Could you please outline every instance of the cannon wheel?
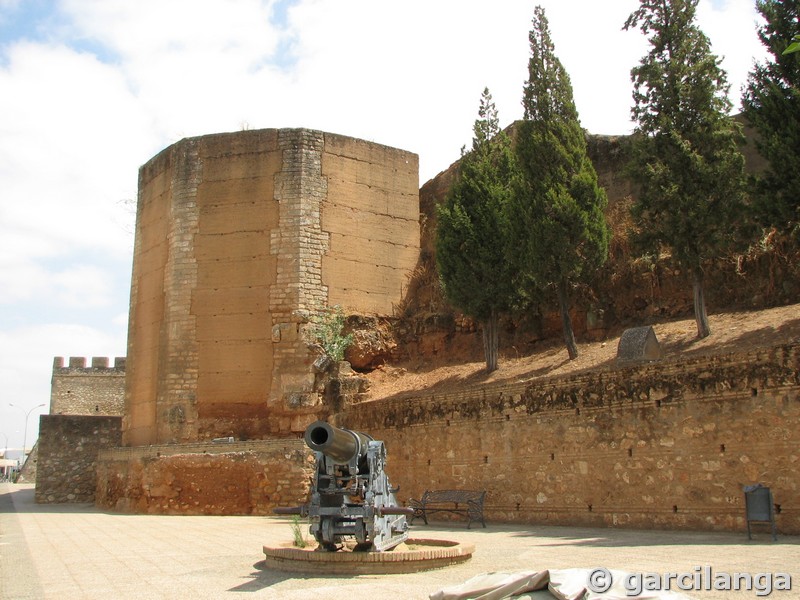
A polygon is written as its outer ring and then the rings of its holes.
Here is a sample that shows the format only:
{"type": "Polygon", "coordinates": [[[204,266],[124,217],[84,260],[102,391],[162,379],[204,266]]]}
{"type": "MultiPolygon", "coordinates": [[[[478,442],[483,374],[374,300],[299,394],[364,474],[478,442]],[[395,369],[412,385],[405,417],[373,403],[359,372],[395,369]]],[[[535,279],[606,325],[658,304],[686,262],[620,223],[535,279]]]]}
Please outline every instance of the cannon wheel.
{"type": "Polygon", "coordinates": [[[315,537],[320,547],[332,552],[337,551],[338,549],[335,542],[334,531],[334,523],[332,519],[328,518],[321,521],[319,529],[315,533],[315,537]]]}
{"type": "Polygon", "coordinates": [[[355,536],[357,544],[354,550],[357,551],[368,551],[372,549],[373,544],[371,540],[368,540],[368,531],[364,519],[358,519],[355,523],[355,536]]]}

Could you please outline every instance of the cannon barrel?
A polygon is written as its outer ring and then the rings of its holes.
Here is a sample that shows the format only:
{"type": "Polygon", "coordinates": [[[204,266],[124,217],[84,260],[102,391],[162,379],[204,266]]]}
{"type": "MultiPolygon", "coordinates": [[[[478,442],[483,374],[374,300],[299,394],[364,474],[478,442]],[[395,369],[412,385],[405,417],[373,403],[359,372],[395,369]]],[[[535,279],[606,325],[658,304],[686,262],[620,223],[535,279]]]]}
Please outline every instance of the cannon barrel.
{"type": "Polygon", "coordinates": [[[304,436],[305,442],[310,449],[321,452],[338,464],[347,464],[355,458],[364,456],[367,451],[369,441],[374,439],[370,436],[363,433],[335,427],[323,421],[316,421],[307,427],[304,436]]]}

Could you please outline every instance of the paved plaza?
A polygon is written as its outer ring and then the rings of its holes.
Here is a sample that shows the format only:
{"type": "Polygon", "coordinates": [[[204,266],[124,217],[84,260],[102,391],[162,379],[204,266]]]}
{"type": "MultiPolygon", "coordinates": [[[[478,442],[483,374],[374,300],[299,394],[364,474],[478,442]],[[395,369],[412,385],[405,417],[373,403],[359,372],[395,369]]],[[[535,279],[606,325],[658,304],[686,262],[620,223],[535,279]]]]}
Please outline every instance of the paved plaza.
{"type": "MultiPolygon", "coordinates": [[[[414,525],[411,537],[443,539],[474,543],[476,550],[471,561],[443,569],[407,575],[331,576],[296,576],[264,568],[262,546],[289,542],[292,538],[290,520],[281,517],[124,515],[100,511],[91,505],[36,505],[32,485],[0,484],[0,598],[9,600],[40,599],[177,599],[263,598],[300,599],[427,599],[430,594],[485,572],[604,567],[638,573],[694,573],[697,566],[709,567],[716,573],[790,573],[794,591],[774,591],[769,598],[800,598],[800,537],[780,535],[775,543],[764,528],[750,541],[745,533],[702,533],[490,524],[487,528],[467,529],[461,524],[414,525]]],[[[756,590],[733,593],[718,591],[682,592],[697,598],[757,598],[756,590]]]]}

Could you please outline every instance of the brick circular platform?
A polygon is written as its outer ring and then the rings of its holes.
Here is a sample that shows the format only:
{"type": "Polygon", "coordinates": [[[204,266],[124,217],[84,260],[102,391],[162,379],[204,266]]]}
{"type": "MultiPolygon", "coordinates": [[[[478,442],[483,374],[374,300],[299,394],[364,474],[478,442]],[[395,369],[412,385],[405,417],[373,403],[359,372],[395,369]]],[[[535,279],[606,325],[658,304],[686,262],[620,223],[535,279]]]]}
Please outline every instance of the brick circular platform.
{"type": "Polygon", "coordinates": [[[445,567],[463,562],[470,559],[475,549],[473,544],[443,540],[421,539],[409,539],[406,543],[407,549],[398,548],[385,552],[352,552],[348,551],[330,552],[299,548],[287,545],[280,547],[263,547],[266,566],[280,571],[321,574],[377,574],[410,573],[445,567]]]}

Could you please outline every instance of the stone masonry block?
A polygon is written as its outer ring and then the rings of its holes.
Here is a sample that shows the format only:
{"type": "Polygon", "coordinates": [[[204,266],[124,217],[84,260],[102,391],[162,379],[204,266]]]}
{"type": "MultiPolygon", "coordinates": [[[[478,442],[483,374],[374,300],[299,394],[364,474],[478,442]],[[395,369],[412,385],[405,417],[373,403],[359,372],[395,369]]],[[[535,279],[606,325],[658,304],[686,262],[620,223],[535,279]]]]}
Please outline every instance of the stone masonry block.
{"type": "Polygon", "coordinates": [[[630,363],[654,361],[662,359],[662,351],[652,326],[644,326],[625,330],[620,338],[618,346],[617,359],[617,363],[630,363]]]}

